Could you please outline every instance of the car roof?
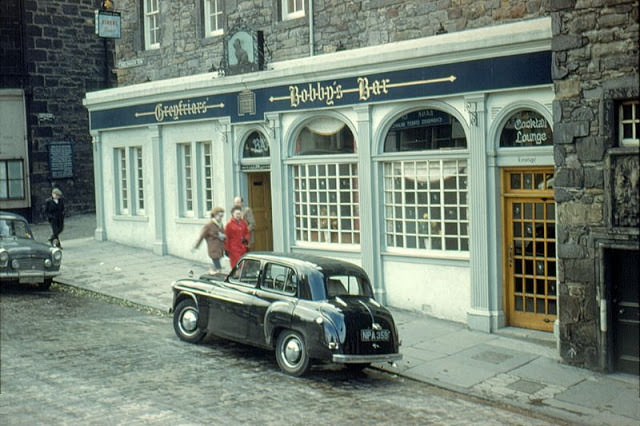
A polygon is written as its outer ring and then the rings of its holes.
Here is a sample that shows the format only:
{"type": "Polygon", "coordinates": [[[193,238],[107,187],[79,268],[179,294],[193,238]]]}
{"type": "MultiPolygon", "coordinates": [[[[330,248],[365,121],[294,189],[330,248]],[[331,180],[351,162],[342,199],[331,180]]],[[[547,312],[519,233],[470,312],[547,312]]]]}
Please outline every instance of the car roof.
{"type": "Polygon", "coordinates": [[[270,261],[286,263],[296,267],[308,270],[318,270],[328,274],[339,273],[351,273],[366,276],[365,270],[352,263],[336,259],[315,255],[296,253],[260,252],[249,252],[244,258],[253,258],[270,261]]]}
{"type": "Polygon", "coordinates": [[[0,219],[19,220],[26,221],[26,219],[22,216],[21,215],[6,211],[0,211],[0,219]]]}

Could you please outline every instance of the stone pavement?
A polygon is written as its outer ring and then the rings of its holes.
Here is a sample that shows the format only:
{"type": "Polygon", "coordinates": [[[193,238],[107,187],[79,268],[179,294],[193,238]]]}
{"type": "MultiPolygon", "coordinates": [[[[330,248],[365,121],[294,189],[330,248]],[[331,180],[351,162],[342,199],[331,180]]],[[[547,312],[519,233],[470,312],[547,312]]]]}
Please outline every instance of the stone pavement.
{"type": "MultiPolygon", "coordinates": [[[[402,341],[401,352],[404,357],[395,368],[387,364],[376,366],[392,373],[465,394],[506,404],[558,419],[560,423],[598,425],[640,425],[640,402],[639,377],[620,374],[602,374],[566,365],[558,358],[553,337],[547,333],[508,328],[492,334],[468,330],[466,325],[442,320],[416,313],[391,307],[402,341]]],[[[204,273],[209,265],[171,256],[159,256],[148,251],[111,242],[98,242],[92,237],[95,226],[95,215],[81,215],[68,218],[62,240],[64,251],[62,271],[55,281],[62,284],[79,287],[148,307],[168,312],[172,299],[170,284],[176,279],[185,277],[191,269],[197,274],[204,273]]],[[[32,226],[37,240],[46,241],[49,232],[45,223],[32,226]]]]}

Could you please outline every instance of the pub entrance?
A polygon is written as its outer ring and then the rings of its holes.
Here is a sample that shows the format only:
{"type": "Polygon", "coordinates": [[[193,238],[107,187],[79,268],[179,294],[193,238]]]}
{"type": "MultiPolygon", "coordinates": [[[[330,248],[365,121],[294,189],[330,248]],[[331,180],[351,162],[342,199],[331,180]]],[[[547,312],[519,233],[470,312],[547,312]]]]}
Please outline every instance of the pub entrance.
{"type": "Polygon", "coordinates": [[[269,251],[273,250],[272,217],[270,179],[270,172],[252,172],[247,174],[248,190],[248,204],[252,209],[256,223],[256,228],[254,231],[254,242],[251,250],[256,251],[269,251]]]}

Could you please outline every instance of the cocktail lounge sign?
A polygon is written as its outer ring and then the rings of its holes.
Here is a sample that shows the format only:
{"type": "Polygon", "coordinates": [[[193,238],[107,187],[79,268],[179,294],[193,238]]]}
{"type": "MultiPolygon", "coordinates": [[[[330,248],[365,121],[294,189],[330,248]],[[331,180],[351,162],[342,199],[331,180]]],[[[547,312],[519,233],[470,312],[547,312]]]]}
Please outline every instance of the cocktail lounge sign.
{"type": "MultiPolygon", "coordinates": [[[[150,104],[142,104],[90,112],[91,130],[171,122],[178,122],[225,117],[230,117],[231,122],[264,121],[264,113],[328,107],[446,95],[457,93],[480,91],[546,84],[551,84],[551,54],[547,51],[495,58],[490,58],[464,62],[380,73],[319,81],[303,82],[271,87],[244,87],[241,91],[184,99],[171,99],[150,104]]],[[[524,122],[523,126],[538,126],[537,122],[524,122]]]]}
{"type": "Polygon", "coordinates": [[[551,127],[545,118],[537,112],[530,110],[521,110],[513,114],[507,121],[504,126],[501,134],[500,143],[500,147],[520,147],[529,146],[552,145],[553,141],[551,127]]]}

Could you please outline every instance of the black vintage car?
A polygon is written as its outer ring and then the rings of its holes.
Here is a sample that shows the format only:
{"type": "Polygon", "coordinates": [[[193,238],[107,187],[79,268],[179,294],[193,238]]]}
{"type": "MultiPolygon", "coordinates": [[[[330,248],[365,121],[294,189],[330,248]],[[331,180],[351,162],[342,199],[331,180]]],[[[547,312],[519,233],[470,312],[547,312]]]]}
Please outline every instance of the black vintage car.
{"type": "Polygon", "coordinates": [[[43,289],[48,289],[52,282],[52,278],[59,274],[62,257],[62,253],[60,249],[35,240],[26,219],[19,215],[8,212],[0,211],[0,282],[33,283],[37,284],[43,289]]]}
{"type": "Polygon", "coordinates": [[[173,282],[173,325],[177,336],[184,341],[196,343],[208,334],[264,348],[275,349],[276,362],[285,373],[298,376],[307,372],[313,361],[327,361],[344,364],[353,369],[361,369],[375,362],[391,362],[401,359],[397,329],[389,311],[374,299],[372,288],[366,273],[359,267],[350,263],[317,256],[252,252],[243,257],[227,276],[222,275],[183,279],[173,282]]]}

